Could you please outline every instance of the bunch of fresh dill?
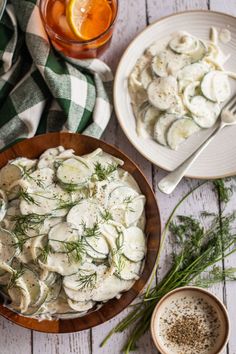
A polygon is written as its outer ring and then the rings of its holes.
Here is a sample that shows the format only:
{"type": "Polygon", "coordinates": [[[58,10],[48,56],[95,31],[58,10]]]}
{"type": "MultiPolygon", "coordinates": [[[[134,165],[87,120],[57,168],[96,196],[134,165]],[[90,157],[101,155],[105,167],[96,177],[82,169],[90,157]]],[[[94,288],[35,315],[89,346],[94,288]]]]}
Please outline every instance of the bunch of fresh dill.
{"type": "MultiPolygon", "coordinates": [[[[175,222],[173,220],[179,206],[197,189],[201,187],[200,185],[186,195],[176,206],[171,214],[163,232],[162,237],[161,247],[151,279],[150,284],[147,289],[146,293],[142,296],[141,301],[134,305],[132,310],[107,336],[101,344],[102,347],[114,333],[122,332],[130,326],[135,325],[123,350],[127,354],[136,348],[137,342],[140,338],[149,328],[152,314],[155,307],[159,300],[167,293],[179,287],[191,284],[203,287],[208,287],[215,283],[227,279],[236,280],[236,269],[232,268],[223,270],[215,264],[236,251],[236,235],[232,231],[232,223],[236,218],[235,212],[229,215],[217,217],[213,215],[209,228],[206,231],[199,221],[189,216],[178,216],[175,222]],[[173,258],[171,269],[169,271],[157,286],[151,288],[159,262],[162,249],[168,231],[173,235],[179,251],[173,258]],[[207,276],[203,276],[205,270],[208,270],[207,276]]],[[[228,202],[228,191],[221,182],[214,185],[222,202],[228,202]]]]}

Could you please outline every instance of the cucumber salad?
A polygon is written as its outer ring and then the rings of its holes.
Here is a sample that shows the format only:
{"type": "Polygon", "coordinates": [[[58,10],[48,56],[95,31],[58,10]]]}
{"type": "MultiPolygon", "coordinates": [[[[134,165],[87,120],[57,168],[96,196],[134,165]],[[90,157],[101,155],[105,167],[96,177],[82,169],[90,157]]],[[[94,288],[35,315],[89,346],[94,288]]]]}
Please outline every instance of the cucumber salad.
{"type": "Polygon", "coordinates": [[[105,302],[114,297],[119,298],[122,292],[129,290],[141,274],[146,251],[145,224],[145,198],[133,177],[122,168],[123,161],[98,149],[87,155],[77,157],[73,150],[66,150],[62,146],[46,150],[37,160],[21,157],[11,161],[0,170],[0,289],[5,305],[12,310],[26,316],[42,319],[72,318],[80,316],[99,307],[105,302]]]}
{"type": "Polygon", "coordinates": [[[229,77],[236,79],[236,74],[225,70],[223,66],[230,57],[220,50],[218,33],[215,28],[211,28],[209,41],[202,40],[186,32],[178,32],[162,42],[157,42],[150,46],[138,60],[129,77],[129,91],[134,114],[136,118],[136,126],[137,134],[144,138],[151,138],[161,145],[177,150],[180,144],[192,135],[201,129],[205,129],[214,126],[220,114],[222,105],[229,97],[231,92],[229,77]]]}

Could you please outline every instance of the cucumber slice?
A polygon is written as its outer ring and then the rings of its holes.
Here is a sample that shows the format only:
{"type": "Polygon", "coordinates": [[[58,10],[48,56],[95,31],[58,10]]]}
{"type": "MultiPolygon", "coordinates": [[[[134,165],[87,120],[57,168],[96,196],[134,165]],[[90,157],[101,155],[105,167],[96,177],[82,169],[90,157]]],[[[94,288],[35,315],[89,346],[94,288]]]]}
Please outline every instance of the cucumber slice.
{"type": "Polygon", "coordinates": [[[83,185],[88,181],[92,174],[90,167],[86,161],[85,159],[80,158],[80,160],[73,158],[66,160],[58,167],[57,172],[57,176],[58,180],[64,184],[81,185],[83,185]]]}
{"type": "Polygon", "coordinates": [[[83,234],[84,228],[84,227],[88,228],[92,228],[99,220],[101,218],[101,214],[99,209],[96,203],[91,200],[84,199],[77,205],[71,208],[68,214],[67,215],[67,222],[72,224],[73,225],[78,229],[80,234],[83,234]]]}
{"type": "Polygon", "coordinates": [[[149,104],[145,111],[144,113],[143,111],[142,119],[145,124],[151,124],[153,123],[157,120],[161,113],[161,111],[157,109],[157,108],[150,105],[149,104]]]}
{"type": "Polygon", "coordinates": [[[175,120],[179,119],[179,116],[178,116],[174,114],[164,114],[160,116],[154,127],[154,139],[159,143],[162,145],[166,146],[167,144],[167,132],[170,126],[175,120]]]}
{"type": "Polygon", "coordinates": [[[61,277],[57,277],[53,283],[50,287],[48,291],[46,301],[48,302],[55,301],[58,297],[61,291],[62,287],[62,281],[61,277]]]}
{"type": "Polygon", "coordinates": [[[39,190],[43,189],[44,190],[49,186],[53,184],[54,180],[54,173],[53,169],[45,167],[46,168],[41,168],[39,171],[38,169],[32,173],[30,173],[22,176],[28,182],[31,189],[34,190],[39,190]]]}
{"type": "Polygon", "coordinates": [[[205,97],[201,96],[195,96],[191,101],[191,108],[192,116],[194,120],[200,127],[205,128],[209,128],[213,126],[216,122],[219,116],[221,110],[219,105],[206,99],[205,97]]]}
{"type": "Polygon", "coordinates": [[[77,290],[82,289],[86,287],[90,287],[92,288],[96,285],[97,279],[97,274],[104,274],[107,268],[103,266],[99,266],[99,267],[92,263],[85,262],[84,264],[79,267],[78,272],[72,275],[64,277],[63,282],[63,286],[66,286],[65,287],[73,290],[77,290]],[[83,279],[84,280],[88,280],[88,283],[84,283],[83,279]]]}
{"type": "Polygon", "coordinates": [[[24,168],[25,169],[29,171],[30,169],[31,171],[34,170],[37,164],[37,160],[35,158],[34,160],[23,157],[20,157],[15,159],[9,162],[14,165],[15,165],[21,169],[23,173],[24,168]]]}
{"type": "Polygon", "coordinates": [[[120,206],[124,207],[125,210],[125,208],[133,199],[139,195],[135,190],[127,186],[119,186],[112,190],[108,196],[108,206],[109,210],[112,210],[113,208],[117,208],[120,206]]]}
{"type": "Polygon", "coordinates": [[[7,165],[0,169],[0,189],[1,189],[8,195],[8,199],[13,199],[17,196],[18,192],[18,188],[12,188],[12,185],[17,181],[21,179],[22,174],[21,169],[17,166],[13,164],[7,164],[7,165]]]}
{"type": "Polygon", "coordinates": [[[169,47],[175,52],[181,54],[188,54],[190,55],[195,52],[199,49],[199,40],[195,37],[191,35],[186,32],[179,32],[178,34],[171,39],[169,43],[169,47]]]}
{"type": "Polygon", "coordinates": [[[55,272],[63,276],[65,276],[73,274],[77,272],[79,267],[79,266],[84,259],[84,255],[82,253],[81,257],[82,257],[81,261],[77,261],[73,256],[74,256],[73,252],[72,252],[68,254],[60,253],[50,253],[47,257],[47,258],[46,262],[42,262],[39,258],[39,263],[42,268],[46,268],[48,270],[52,272],[55,272]]]}
{"type": "Polygon", "coordinates": [[[6,195],[4,191],[0,189],[0,223],[3,220],[6,214],[7,208],[7,199],[6,195]]]}
{"type": "Polygon", "coordinates": [[[93,307],[95,303],[93,301],[89,301],[85,302],[74,301],[70,299],[66,300],[68,301],[68,305],[74,310],[80,312],[88,311],[89,310],[93,307]]]}
{"type": "Polygon", "coordinates": [[[187,65],[191,63],[191,60],[189,56],[183,54],[183,55],[176,54],[172,51],[167,49],[168,50],[161,51],[153,58],[152,63],[152,69],[154,73],[158,76],[162,77],[166,77],[169,75],[174,75],[182,68],[187,65]]]}
{"type": "Polygon", "coordinates": [[[64,208],[67,204],[71,202],[71,196],[63,190],[60,186],[56,185],[52,185],[45,190],[33,191],[35,190],[28,189],[24,191],[26,194],[26,199],[24,196],[20,197],[20,210],[23,215],[34,214],[43,215],[47,214],[51,214],[56,217],[64,216],[68,213],[68,208],[64,208]]]}
{"type": "Polygon", "coordinates": [[[86,243],[97,253],[101,253],[103,255],[107,256],[109,252],[109,248],[107,243],[104,237],[100,234],[98,236],[86,237],[84,238],[86,243]]]}
{"type": "Polygon", "coordinates": [[[196,81],[200,81],[204,76],[210,70],[210,66],[206,63],[202,62],[198,62],[200,63],[196,63],[185,66],[183,69],[178,72],[177,78],[179,81],[179,90],[182,92],[184,88],[192,82],[196,81]]]}
{"type": "Polygon", "coordinates": [[[142,263],[140,262],[132,262],[122,255],[120,255],[120,265],[118,270],[116,270],[115,275],[116,276],[121,279],[129,281],[130,280],[137,280],[140,276],[141,269],[142,263]]]}
{"type": "Polygon", "coordinates": [[[2,263],[4,263],[8,264],[13,258],[16,252],[16,246],[15,248],[16,238],[10,232],[4,229],[0,228],[0,259],[2,263]]]}
{"type": "Polygon", "coordinates": [[[230,83],[229,82],[228,77],[224,72],[218,71],[212,71],[207,74],[204,77],[201,83],[201,89],[204,96],[209,100],[220,103],[223,102],[228,99],[231,93],[230,83]]]}
{"type": "Polygon", "coordinates": [[[168,144],[172,150],[177,150],[178,146],[189,137],[201,129],[200,128],[191,118],[187,118],[182,118],[172,123],[169,129],[168,128],[167,137],[168,144]]]}
{"type": "Polygon", "coordinates": [[[129,261],[137,262],[141,261],[144,257],[146,252],[146,243],[145,236],[143,232],[140,228],[136,227],[131,227],[123,231],[123,233],[124,241],[122,249],[123,253],[127,259],[131,260],[129,261]]]}
{"type": "Polygon", "coordinates": [[[153,79],[153,74],[150,66],[147,66],[147,67],[143,69],[140,75],[141,82],[144,88],[144,89],[148,89],[147,88],[152,81],[153,79]]]}
{"type": "Polygon", "coordinates": [[[169,77],[158,78],[154,80],[153,81],[148,87],[147,91],[148,97],[150,104],[159,109],[160,110],[167,110],[173,104],[174,98],[177,93],[177,83],[176,79],[172,76],[167,76],[169,77]]]}
{"type": "Polygon", "coordinates": [[[121,293],[128,290],[132,287],[133,283],[133,281],[127,281],[120,279],[111,273],[110,275],[106,277],[103,281],[99,283],[99,286],[95,289],[94,290],[91,297],[93,301],[104,302],[110,300],[110,299],[115,297],[119,297],[121,293]]]}
{"type": "Polygon", "coordinates": [[[87,254],[88,255],[94,260],[103,260],[107,258],[107,254],[101,253],[96,251],[95,249],[88,245],[86,245],[85,248],[85,250],[87,254]]]}
{"type": "Polygon", "coordinates": [[[143,196],[139,196],[135,198],[134,198],[131,203],[130,202],[127,208],[126,207],[125,216],[125,222],[127,227],[128,227],[135,224],[140,218],[143,213],[144,209],[145,201],[145,197],[143,196]]]}
{"type": "Polygon", "coordinates": [[[78,235],[78,231],[74,229],[72,224],[65,222],[56,225],[51,229],[48,235],[49,243],[52,248],[54,252],[63,252],[65,249],[64,242],[78,241],[79,237],[78,235]]]}

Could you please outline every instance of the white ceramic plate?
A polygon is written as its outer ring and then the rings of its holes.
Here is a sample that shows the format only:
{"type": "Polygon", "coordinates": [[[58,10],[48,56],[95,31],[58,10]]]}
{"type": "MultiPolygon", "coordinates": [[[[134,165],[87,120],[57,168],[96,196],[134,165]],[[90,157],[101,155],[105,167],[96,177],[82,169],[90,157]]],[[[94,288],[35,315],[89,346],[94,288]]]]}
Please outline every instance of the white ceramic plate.
{"type": "MultiPolygon", "coordinates": [[[[155,41],[166,37],[177,30],[184,30],[194,35],[204,39],[209,39],[210,26],[215,26],[218,30],[226,28],[230,30],[232,38],[230,42],[226,44],[220,44],[220,46],[225,53],[229,53],[232,55],[224,68],[236,72],[236,18],[226,14],[207,11],[191,11],[189,12],[179,13],[162,19],[153,24],[148,27],[136,37],[126,50],[121,60],[116,73],[114,88],[114,101],[116,113],[121,126],[124,132],[130,141],[140,153],[153,163],[166,170],[170,171],[177,167],[183,160],[191,154],[210,133],[212,129],[203,130],[191,137],[184,143],[180,146],[178,151],[173,151],[158,144],[154,140],[140,138],[136,133],[135,118],[133,114],[128,91],[127,80],[137,60],[148,47],[155,41]]],[[[188,172],[188,177],[210,179],[236,175],[236,126],[232,127],[228,127],[218,135],[197,160],[188,172]]],[[[231,80],[232,90],[232,94],[236,94],[236,81],[231,80]]]]}

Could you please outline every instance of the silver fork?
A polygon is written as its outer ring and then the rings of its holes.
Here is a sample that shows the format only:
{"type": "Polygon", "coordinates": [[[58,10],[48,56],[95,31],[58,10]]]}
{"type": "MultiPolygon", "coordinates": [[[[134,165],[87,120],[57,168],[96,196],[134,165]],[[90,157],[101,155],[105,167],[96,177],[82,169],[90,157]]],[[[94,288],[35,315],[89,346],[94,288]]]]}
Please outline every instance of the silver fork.
{"type": "Polygon", "coordinates": [[[200,145],[198,149],[194,152],[182,163],[173,171],[161,180],[158,185],[159,189],[164,193],[168,194],[172,193],[181,180],[197,158],[213,139],[216,135],[220,131],[227,126],[236,124],[236,96],[233,96],[229,101],[224,107],[221,113],[221,119],[219,124],[210,136],[200,145]]]}

